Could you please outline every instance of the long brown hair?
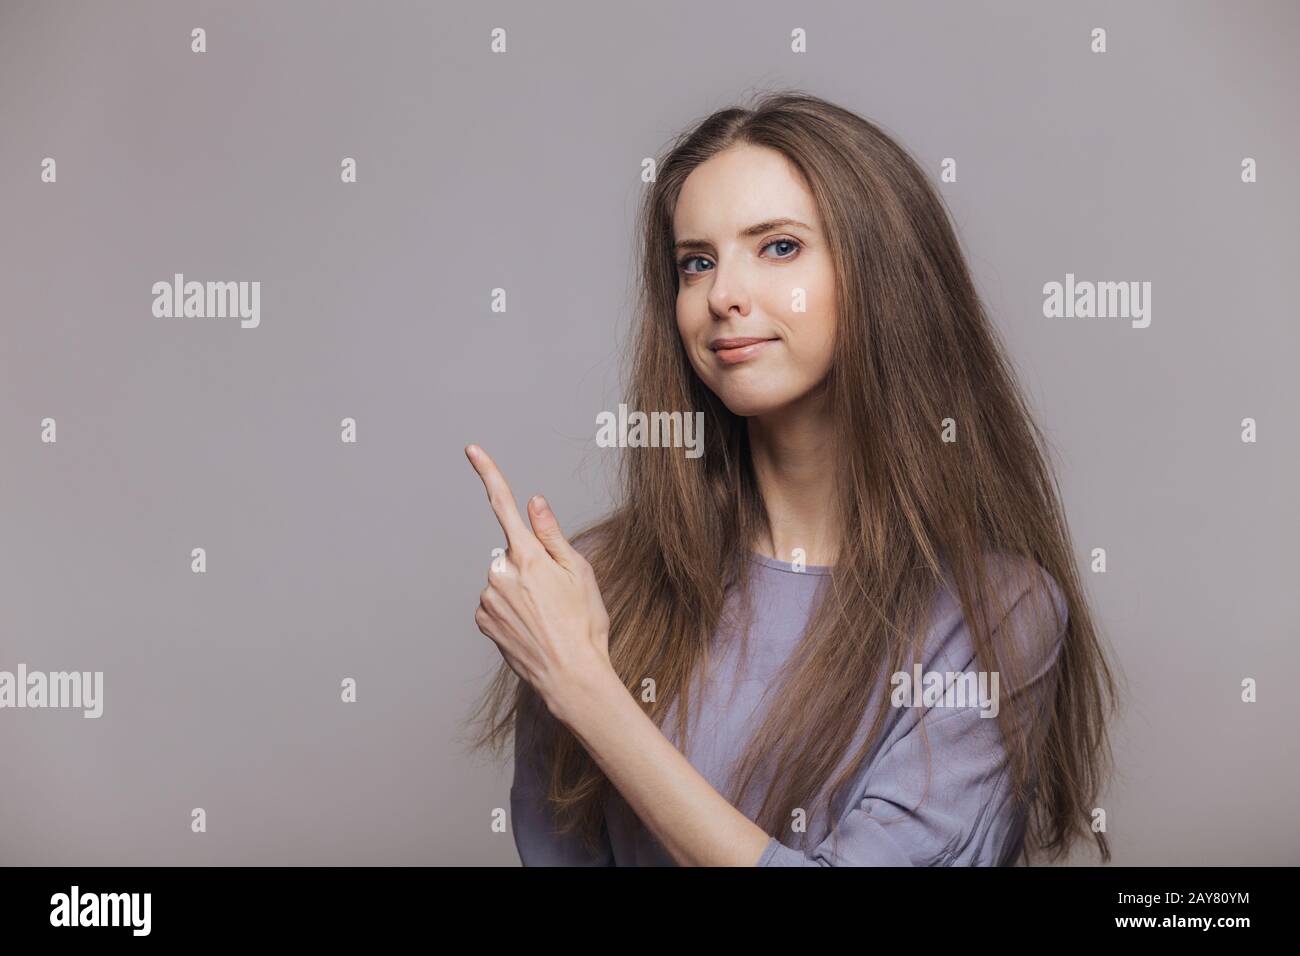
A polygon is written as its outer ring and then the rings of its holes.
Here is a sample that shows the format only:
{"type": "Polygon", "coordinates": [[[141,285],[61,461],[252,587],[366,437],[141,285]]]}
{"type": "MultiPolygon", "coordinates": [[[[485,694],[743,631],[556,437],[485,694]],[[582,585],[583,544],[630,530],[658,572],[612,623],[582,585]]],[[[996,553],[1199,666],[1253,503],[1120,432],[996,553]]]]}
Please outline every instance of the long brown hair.
{"type": "MultiPolygon", "coordinates": [[[[736,805],[766,767],[771,781],[754,822],[779,840],[790,836],[790,813],[846,786],[879,742],[888,709],[880,705],[864,737],[860,726],[893,675],[917,662],[938,585],[954,587],[982,668],[1027,683],[1038,650],[993,638],[1020,588],[1007,589],[989,555],[1011,555],[1051,586],[1030,590],[1036,599],[1052,591],[1068,612],[1068,625],[1051,673],[1056,693],[1037,711],[1004,706],[997,717],[1008,755],[1014,800],[1026,812],[1024,862],[1040,849],[1056,860],[1091,831],[1103,860],[1111,859],[1106,837],[1091,827],[1092,811],[1112,761],[1105,724],[1117,690],[1087,604],[1045,448],[972,281],[943,203],[916,162],[881,128],[847,110],[799,90],[765,94],[753,108],[729,107],[705,118],[673,142],[643,200],[640,235],[641,282],[627,406],[642,410],[704,410],[704,455],[695,460],[672,448],[633,448],[620,456],[621,502],[613,512],[570,538],[590,560],[609,614],[612,666],[661,728],[675,702],[680,744],[685,751],[691,681],[701,675],[731,587],[749,607],[746,561],[768,521],[751,463],[745,419],[730,412],[693,372],[674,323],[678,275],[672,251],[672,216],[683,181],[695,167],[726,148],[745,143],[780,151],[801,171],[820,212],[836,273],[837,330],[826,390],[836,429],[838,557],[796,653],[769,694],[773,702],[734,769],[736,805]],[[653,700],[639,696],[644,679],[654,678],[653,700]]],[[[504,663],[474,714],[486,715],[474,746],[501,750],[517,718],[538,721],[550,805],[562,830],[579,832],[594,848],[612,786],[585,750],[504,663]]]]}

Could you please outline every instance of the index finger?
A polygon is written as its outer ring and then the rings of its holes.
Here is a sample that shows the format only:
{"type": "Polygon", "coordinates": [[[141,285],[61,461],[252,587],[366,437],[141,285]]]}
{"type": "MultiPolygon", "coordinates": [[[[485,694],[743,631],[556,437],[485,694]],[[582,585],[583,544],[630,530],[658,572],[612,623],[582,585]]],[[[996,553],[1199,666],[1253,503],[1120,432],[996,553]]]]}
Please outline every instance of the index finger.
{"type": "Polygon", "coordinates": [[[487,453],[477,445],[466,446],[465,452],[485,486],[490,504],[506,536],[508,547],[516,553],[522,553],[531,548],[543,547],[518,512],[515,499],[502,473],[487,453]]]}

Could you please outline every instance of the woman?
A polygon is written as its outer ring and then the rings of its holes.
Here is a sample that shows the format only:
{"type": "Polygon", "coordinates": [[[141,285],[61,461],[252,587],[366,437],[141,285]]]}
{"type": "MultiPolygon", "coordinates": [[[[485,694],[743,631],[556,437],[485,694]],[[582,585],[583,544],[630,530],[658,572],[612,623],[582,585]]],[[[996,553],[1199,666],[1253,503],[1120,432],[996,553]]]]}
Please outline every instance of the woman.
{"type": "Polygon", "coordinates": [[[515,725],[511,829],[524,864],[703,865],[1012,865],[1042,851],[1057,859],[1088,834],[1108,861],[1107,839],[1090,824],[1110,757],[1104,722],[1116,695],[1073,562],[1072,547],[1038,432],[978,298],[941,201],[916,163],[876,125],[814,96],[789,91],[710,116],[675,142],[648,191],[642,213],[642,299],[628,407],[642,411],[704,411],[704,455],[694,459],[671,447],[629,447],[620,458],[623,499],[613,514],[568,541],[541,497],[530,500],[525,524],[504,478],[481,448],[466,448],[510,545],[492,568],[474,620],[503,653],[503,667],[478,713],[488,712],[478,744],[499,747],[515,725]]]}

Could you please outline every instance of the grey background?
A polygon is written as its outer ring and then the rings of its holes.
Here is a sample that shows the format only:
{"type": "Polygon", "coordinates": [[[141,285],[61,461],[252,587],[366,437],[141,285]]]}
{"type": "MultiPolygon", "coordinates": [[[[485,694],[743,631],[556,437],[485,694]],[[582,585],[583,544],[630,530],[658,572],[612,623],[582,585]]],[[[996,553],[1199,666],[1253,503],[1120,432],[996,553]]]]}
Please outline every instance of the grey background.
{"type": "Polygon", "coordinates": [[[0,862],[55,864],[515,864],[512,836],[490,832],[491,809],[508,806],[509,767],[464,754],[457,727],[499,658],[472,618],[499,530],[461,447],[475,440],[496,456],[520,501],[545,491],[567,529],[605,511],[616,450],[594,446],[595,414],[617,408],[629,316],[632,234],[641,163],[691,121],[760,89],[801,86],[881,122],[935,175],[944,156],[959,160],[959,182],[940,185],[989,306],[1049,437],[1082,568],[1095,545],[1108,549],[1110,571],[1086,582],[1130,692],[1115,733],[1120,772],[1104,798],[1117,864],[1300,863],[1297,715],[1297,307],[1297,7],[1294,3],[586,4],[4,2],[0,7],[0,444],[0,669],[104,670],[106,712],[0,710],[0,862]],[[1045,320],[1041,286],[1072,272],[1080,279],[1153,282],[1151,328],[1116,319],[1045,320]],[[172,277],[262,282],[262,320],[153,318],[150,286],[172,277]],[[1089,53],[1091,27],[1107,27],[1110,53],[1089,53]],[[358,185],[338,181],[342,156],[358,159],[358,185]],[[488,53],[492,27],[508,29],[508,54],[488,53]],[[1241,157],[1259,161],[1259,183],[1240,183],[1241,157]],[[342,417],[358,419],[358,444],[339,442],[342,417]],[[39,442],[42,417],[58,419],[57,445],[39,442]],[[1259,444],[1239,442],[1244,416],[1258,419],[1259,444]],[[809,52],[789,53],[791,28],[808,30],[809,52]],[[508,314],[490,313],[489,291],[508,289],[508,314]],[[338,702],[344,676],[360,683],[355,706],[338,702]],[[193,26],[207,28],[208,53],[189,52],[193,26]],[[1259,680],[1259,702],[1239,702],[1245,676],[1259,680]],[[194,546],[208,549],[208,573],[190,573],[194,546]],[[44,156],[58,161],[58,184],[39,181],[44,156]],[[207,809],[208,833],[189,832],[194,806],[207,809]]]}

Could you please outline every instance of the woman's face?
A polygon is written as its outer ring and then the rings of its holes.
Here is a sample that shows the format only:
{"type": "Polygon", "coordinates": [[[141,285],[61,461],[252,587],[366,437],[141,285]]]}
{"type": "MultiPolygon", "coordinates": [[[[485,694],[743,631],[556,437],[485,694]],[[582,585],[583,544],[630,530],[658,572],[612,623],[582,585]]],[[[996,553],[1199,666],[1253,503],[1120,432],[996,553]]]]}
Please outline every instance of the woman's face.
{"type": "Polygon", "coordinates": [[[760,415],[797,401],[821,384],[830,367],[836,318],[833,265],[813,198],[798,171],[781,153],[769,148],[744,145],[727,149],[698,166],[685,180],[674,211],[673,228],[679,284],[676,302],[676,323],[689,359],[697,374],[733,413],[742,416],[760,415]],[[759,339],[761,344],[727,343],[728,339],[759,339]]]}

